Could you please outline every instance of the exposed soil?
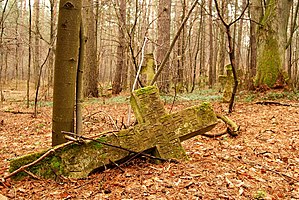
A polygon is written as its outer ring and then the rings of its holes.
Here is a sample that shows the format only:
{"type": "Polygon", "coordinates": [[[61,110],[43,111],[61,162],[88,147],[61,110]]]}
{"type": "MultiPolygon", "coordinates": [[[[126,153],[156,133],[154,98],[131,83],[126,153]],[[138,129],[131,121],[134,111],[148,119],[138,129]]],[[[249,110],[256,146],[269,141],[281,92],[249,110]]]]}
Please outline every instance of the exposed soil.
{"type": "MultiPolygon", "coordinates": [[[[36,180],[30,177],[18,182],[8,179],[4,185],[0,183],[0,193],[10,199],[299,199],[299,107],[272,105],[259,105],[252,103],[245,103],[237,102],[235,110],[229,117],[235,121],[240,127],[239,135],[235,138],[225,135],[219,138],[209,138],[198,136],[183,143],[190,160],[179,164],[167,163],[155,164],[145,158],[135,159],[122,168],[125,172],[116,168],[92,175],[86,179],[80,180],[62,179],[58,182],[51,180],[36,180]]],[[[51,106],[46,106],[39,108],[40,113],[36,119],[26,112],[32,112],[32,108],[25,108],[24,103],[10,102],[4,102],[0,110],[0,177],[8,175],[9,159],[29,153],[51,147],[51,106]],[[15,114],[11,111],[20,111],[15,114]]],[[[119,127],[122,121],[127,118],[128,105],[119,103],[105,105],[94,102],[86,104],[84,110],[85,119],[84,124],[84,132],[89,136],[97,134],[102,131],[114,129],[116,119],[119,127]]],[[[181,109],[199,103],[195,101],[176,102],[173,111],[181,109]]],[[[226,104],[214,102],[215,111],[224,114],[227,108],[226,104]]],[[[221,124],[211,131],[215,134],[225,128],[221,124]]],[[[283,100],[279,101],[298,106],[298,102],[283,100]]],[[[165,105],[169,110],[172,105],[165,105]]]]}

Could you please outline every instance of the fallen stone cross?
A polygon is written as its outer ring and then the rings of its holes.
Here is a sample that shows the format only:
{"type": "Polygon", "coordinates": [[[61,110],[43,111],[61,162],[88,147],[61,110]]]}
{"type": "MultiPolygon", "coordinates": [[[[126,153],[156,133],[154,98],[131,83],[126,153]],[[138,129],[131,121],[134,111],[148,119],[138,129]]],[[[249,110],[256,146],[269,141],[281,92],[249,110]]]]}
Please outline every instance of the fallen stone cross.
{"type": "MultiPolygon", "coordinates": [[[[188,108],[172,114],[167,114],[159,96],[158,89],[153,85],[133,91],[131,98],[131,105],[138,122],[136,126],[111,134],[103,135],[97,140],[114,146],[103,145],[95,141],[87,142],[83,144],[74,143],[57,150],[34,166],[28,168],[27,170],[36,175],[48,178],[54,178],[58,175],[61,175],[73,178],[82,178],[87,176],[96,169],[102,168],[114,162],[122,162],[129,158],[133,154],[125,150],[113,147],[116,146],[128,149],[135,152],[149,152],[151,149],[155,156],[166,159],[178,159],[182,160],[187,158],[185,151],[181,144],[185,140],[204,133],[212,129],[217,123],[217,118],[210,104],[206,103],[188,108]]],[[[10,172],[39,158],[44,152],[27,155],[10,161],[10,172]]]]}

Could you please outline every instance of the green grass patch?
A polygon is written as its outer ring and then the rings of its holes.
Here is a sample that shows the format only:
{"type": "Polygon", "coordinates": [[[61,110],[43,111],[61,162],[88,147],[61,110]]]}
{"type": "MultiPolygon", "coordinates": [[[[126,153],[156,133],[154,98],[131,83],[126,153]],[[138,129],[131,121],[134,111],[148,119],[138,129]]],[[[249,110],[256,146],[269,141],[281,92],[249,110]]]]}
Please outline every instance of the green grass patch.
{"type": "Polygon", "coordinates": [[[217,101],[222,99],[222,94],[217,91],[217,90],[212,89],[209,89],[205,90],[197,90],[192,93],[187,93],[177,94],[176,97],[174,95],[163,95],[162,94],[161,99],[167,103],[171,103],[175,97],[175,100],[179,102],[190,101],[217,101]]]}

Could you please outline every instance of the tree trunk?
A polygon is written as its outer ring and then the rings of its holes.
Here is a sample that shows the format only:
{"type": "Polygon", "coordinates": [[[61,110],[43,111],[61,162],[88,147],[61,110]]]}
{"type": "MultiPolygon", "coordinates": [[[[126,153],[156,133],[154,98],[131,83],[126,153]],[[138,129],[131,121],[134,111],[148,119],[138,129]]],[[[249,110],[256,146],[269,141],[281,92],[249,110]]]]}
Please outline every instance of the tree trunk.
{"type": "MultiPolygon", "coordinates": [[[[270,0],[266,2],[266,3],[262,17],[260,19],[257,31],[257,73],[255,82],[256,86],[266,85],[271,88],[277,84],[283,84],[286,79],[286,73],[284,73],[285,60],[285,56],[287,40],[287,29],[291,5],[292,5],[292,1],[288,0],[270,0]]],[[[255,6],[259,6],[262,4],[256,0],[253,5],[255,6]]],[[[260,14],[252,13],[252,16],[260,14]]],[[[263,9],[257,9],[260,11],[263,9]]]]}
{"type": "Polygon", "coordinates": [[[86,35],[86,46],[84,64],[84,96],[87,97],[98,97],[98,79],[99,73],[98,71],[97,60],[96,39],[95,22],[93,0],[83,0],[84,4],[85,4],[82,17],[83,17],[86,32],[83,34],[86,35]]]}
{"type": "Polygon", "coordinates": [[[209,0],[209,33],[209,47],[210,45],[209,52],[209,87],[212,87],[214,83],[215,78],[214,65],[213,67],[214,61],[214,47],[213,40],[214,42],[213,35],[213,27],[212,10],[212,0],[209,0]]]}
{"type": "MultiPolygon", "coordinates": [[[[224,70],[226,58],[226,52],[227,40],[225,36],[225,28],[222,23],[220,26],[220,41],[219,58],[218,74],[220,75],[224,75],[224,70]]],[[[221,4],[221,13],[224,19],[227,20],[228,15],[227,12],[227,1],[222,1],[221,4]]]]}
{"type": "Polygon", "coordinates": [[[74,132],[74,117],[75,95],[75,86],[78,62],[79,44],[79,36],[81,17],[82,0],[61,0],[59,6],[58,30],[57,33],[56,56],[55,62],[54,77],[53,109],[52,126],[52,146],[54,146],[66,142],[66,141],[60,131],[65,131],[74,132]]]}
{"type": "MultiPolygon", "coordinates": [[[[184,24],[184,26],[178,40],[177,45],[177,81],[176,81],[177,83],[176,88],[175,88],[178,93],[182,93],[184,90],[184,74],[185,56],[185,31],[186,27],[184,24]]],[[[183,21],[185,17],[186,11],[186,1],[184,0],[182,2],[181,8],[182,6],[182,11],[181,18],[178,23],[178,28],[183,21]]]]}
{"type": "Polygon", "coordinates": [[[29,101],[30,87],[31,65],[31,55],[32,47],[31,49],[32,41],[32,15],[31,4],[29,0],[29,35],[28,52],[28,62],[27,77],[26,90],[26,94],[27,108],[29,108],[29,101]]]}
{"type": "Polygon", "coordinates": [[[126,64],[126,60],[124,59],[126,54],[126,47],[125,43],[126,43],[125,37],[126,25],[126,2],[125,0],[121,0],[120,2],[119,9],[119,16],[118,23],[119,21],[118,33],[118,37],[117,56],[117,61],[115,74],[112,86],[112,94],[119,94],[122,90],[122,80],[124,69],[126,64]]]}
{"type": "Polygon", "coordinates": [[[34,10],[35,18],[34,23],[35,21],[34,28],[35,33],[34,38],[34,49],[33,66],[33,71],[34,77],[33,77],[35,85],[36,88],[38,80],[39,76],[40,60],[40,50],[41,52],[40,43],[40,32],[39,28],[40,12],[40,4],[39,6],[40,1],[39,0],[35,0],[34,3],[34,10]]]}
{"type": "Polygon", "coordinates": [[[257,76],[256,75],[257,57],[257,22],[259,22],[262,12],[261,2],[260,0],[256,0],[250,5],[249,10],[249,14],[251,19],[253,19],[250,22],[250,64],[248,67],[248,74],[249,74],[247,82],[248,88],[248,89],[253,90],[254,88],[254,81],[253,77],[257,76]]]}
{"type": "Polygon", "coordinates": [[[55,20],[56,22],[55,14],[57,10],[57,4],[56,0],[50,0],[50,20],[51,18],[50,27],[50,39],[51,51],[49,55],[48,66],[48,88],[49,86],[48,91],[51,91],[49,90],[53,85],[53,74],[54,62],[55,50],[54,46],[55,38],[55,20]]]}
{"type": "MultiPolygon", "coordinates": [[[[170,21],[171,4],[171,0],[159,0],[158,11],[158,37],[157,42],[159,46],[157,48],[157,57],[158,69],[160,65],[170,46],[170,25],[171,19],[170,21]]],[[[161,74],[161,81],[159,85],[158,83],[161,92],[168,93],[169,91],[170,86],[169,77],[170,73],[169,58],[161,74]]]]}
{"type": "Polygon", "coordinates": [[[15,84],[15,88],[18,89],[19,72],[19,35],[18,37],[19,29],[19,22],[20,12],[21,12],[19,8],[17,2],[15,5],[16,14],[15,23],[15,38],[16,36],[15,43],[15,79],[16,83],[15,84]]]}
{"type": "Polygon", "coordinates": [[[206,35],[205,31],[206,23],[205,24],[206,18],[204,6],[205,1],[203,1],[203,5],[201,8],[200,14],[201,16],[200,21],[200,25],[202,29],[203,30],[201,34],[200,49],[200,56],[199,73],[199,84],[200,88],[201,86],[206,84],[206,79],[205,81],[206,73],[206,69],[205,65],[206,59],[206,35]]]}

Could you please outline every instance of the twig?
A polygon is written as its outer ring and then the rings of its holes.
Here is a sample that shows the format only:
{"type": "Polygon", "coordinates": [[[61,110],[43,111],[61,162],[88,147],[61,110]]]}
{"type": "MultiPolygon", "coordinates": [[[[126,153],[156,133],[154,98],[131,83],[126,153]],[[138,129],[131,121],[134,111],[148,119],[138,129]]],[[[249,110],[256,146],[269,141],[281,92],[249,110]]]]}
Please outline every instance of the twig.
{"type": "Polygon", "coordinates": [[[119,169],[124,173],[125,171],[116,163],[110,159],[108,160],[112,163],[119,169]]]}
{"type": "MultiPolygon", "coordinates": [[[[144,56],[144,52],[145,48],[148,38],[146,37],[145,37],[141,52],[142,52],[141,59],[138,69],[135,80],[134,81],[132,88],[132,92],[134,91],[137,83],[137,80],[139,80],[139,76],[141,72],[144,56]]],[[[132,109],[130,105],[128,107],[128,113],[127,124],[129,127],[131,117],[132,109]]]]}
{"type": "Polygon", "coordinates": [[[78,135],[74,133],[62,131],[62,134],[69,135],[69,136],[73,136],[79,139],[88,140],[101,144],[111,147],[119,149],[126,151],[130,153],[139,154],[143,156],[147,157],[151,159],[155,159],[160,161],[167,162],[180,163],[177,160],[173,159],[166,159],[153,156],[152,155],[141,152],[137,152],[123,147],[114,145],[99,141],[95,139],[90,138],[82,136],[83,135],[78,135]]]}
{"type": "Polygon", "coordinates": [[[40,178],[31,172],[27,170],[24,169],[23,171],[34,178],[38,180],[42,180],[40,178]]]}
{"type": "Polygon", "coordinates": [[[198,2],[198,0],[195,0],[192,5],[186,16],[183,20],[171,43],[171,44],[159,67],[153,79],[150,84],[150,85],[154,85],[158,77],[161,73],[166,63],[169,58],[170,54],[174,47],[176,43],[178,38],[179,38],[181,32],[190,16],[193,10],[197,4],[198,2]]]}
{"type": "Polygon", "coordinates": [[[145,37],[144,42],[142,48],[142,54],[140,63],[138,69],[134,83],[132,87],[132,92],[134,91],[137,83],[138,78],[141,72],[143,62],[144,56],[144,50],[148,39],[149,38],[145,37]]]}
{"type": "Polygon", "coordinates": [[[139,153],[134,155],[127,160],[123,163],[120,164],[123,165],[129,162],[134,159],[140,155],[142,155],[140,154],[144,151],[140,152],[139,153]]]}

